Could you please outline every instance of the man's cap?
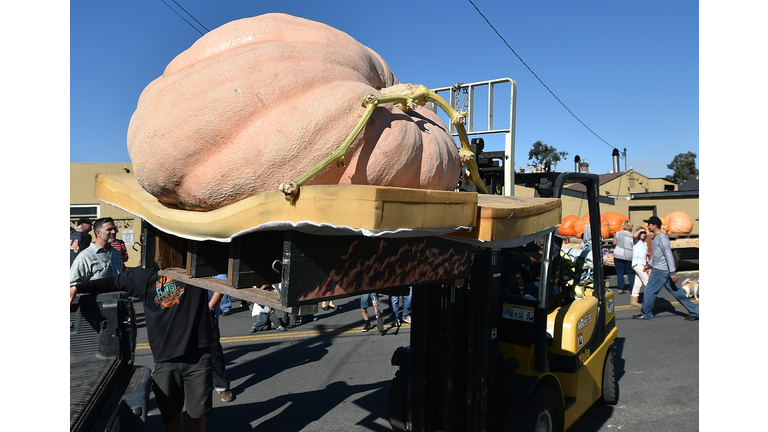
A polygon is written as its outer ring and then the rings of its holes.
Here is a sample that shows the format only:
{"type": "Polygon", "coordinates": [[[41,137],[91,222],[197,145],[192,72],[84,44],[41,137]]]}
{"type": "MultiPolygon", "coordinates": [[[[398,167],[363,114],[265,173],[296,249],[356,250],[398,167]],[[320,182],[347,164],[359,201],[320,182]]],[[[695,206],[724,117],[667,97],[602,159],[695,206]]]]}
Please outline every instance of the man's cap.
{"type": "Polygon", "coordinates": [[[652,216],[647,220],[645,220],[643,221],[649,224],[653,224],[659,227],[663,226],[662,225],[661,219],[656,216],[652,216]]]}
{"type": "Polygon", "coordinates": [[[80,219],[79,217],[77,224],[78,226],[82,224],[92,224],[92,222],[89,218],[85,217],[81,217],[80,219]]]}

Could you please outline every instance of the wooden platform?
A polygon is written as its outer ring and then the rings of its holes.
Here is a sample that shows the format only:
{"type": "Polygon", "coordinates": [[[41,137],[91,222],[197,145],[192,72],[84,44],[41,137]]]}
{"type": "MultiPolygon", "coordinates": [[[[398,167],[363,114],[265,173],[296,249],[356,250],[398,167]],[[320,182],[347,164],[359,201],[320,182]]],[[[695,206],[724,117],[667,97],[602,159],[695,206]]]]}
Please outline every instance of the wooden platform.
{"type": "Polygon", "coordinates": [[[155,266],[159,258],[173,262],[162,274],[204,288],[278,308],[361,294],[370,291],[382,292],[420,283],[447,282],[467,276],[471,261],[471,245],[490,247],[525,239],[550,231],[561,222],[561,203],[560,199],[513,197],[460,192],[367,186],[304,186],[294,204],[289,203],[279,191],[269,191],[220,209],[204,212],[187,211],[163,204],[141,188],[132,174],[97,174],[95,197],[142,218],[143,266],[155,266]],[[281,293],[268,292],[254,287],[278,283],[284,284],[281,293]],[[380,273],[360,279],[362,266],[380,273]],[[227,274],[227,280],[213,278],[222,274],[227,274]]]}

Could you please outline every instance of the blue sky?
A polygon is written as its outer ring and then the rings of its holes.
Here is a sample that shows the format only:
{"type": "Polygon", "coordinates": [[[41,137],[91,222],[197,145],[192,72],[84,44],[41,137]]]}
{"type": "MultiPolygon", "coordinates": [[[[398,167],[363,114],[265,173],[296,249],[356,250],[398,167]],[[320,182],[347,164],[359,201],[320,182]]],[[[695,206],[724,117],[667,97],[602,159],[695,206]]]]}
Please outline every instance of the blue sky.
{"type": "MultiPolygon", "coordinates": [[[[126,130],[142,89],[161,74],[168,63],[202,36],[199,32],[177,15],[174,9],[205,33],[195,20],[210,30],[236,19],[280,11],[327,24],[345,32],[382,55],[401,82],[419,83],[434,88],[507,77],[517,82],[516,166],[527,166],[527,153],[537,139],[569,154],[559,170],[572,170],[574,155],[589,162],[591,173],[604,173],[612,170],[611,150],[627,151],[626,166],[652,178],[672,174],[666,166],[678,153],[699,152],[699,3],[693,0],[636,2],[605,0],[586,2],[563,1],[505,1],[473,0],[475,4],[506,41],[546,85],[594,134],[580,123],[550,93],[503,42],[468,0],[367,2],[351,1],[283,1],[279,2],[175,0],[192,18],[171,0],[151,0],[125,3],[84,0],[70,3],[70,162],[128,162],[126,130]]],[[[498,137],[486,137],[486,150],[501,150],[504,142],[498,137]]]]}

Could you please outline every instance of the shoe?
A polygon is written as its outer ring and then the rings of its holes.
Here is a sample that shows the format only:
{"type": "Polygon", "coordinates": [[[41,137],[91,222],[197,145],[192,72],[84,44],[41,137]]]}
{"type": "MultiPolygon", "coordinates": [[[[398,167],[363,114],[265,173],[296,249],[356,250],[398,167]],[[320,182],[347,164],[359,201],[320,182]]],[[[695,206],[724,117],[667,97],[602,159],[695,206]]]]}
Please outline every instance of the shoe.
{"type": "Polygon", "coordinates": [[[326,311],[328,311],[330,309],[329,306],[325,305],[326,306],[321,306],[322,309],[326,311]]]}
{"type": "Polygon", "coordinates": [[[393,322],[393,326],[398,327],[402,326],[401,325],[401,323],[399,319],[398,318],[394,318],[393,322]]]}
{"type": "Polygon", "coordinates": [[[366,323],[361,332],[367,332],[371,330],[372,328],[369,323],[366,322],[366,323]]]}
{"type": "Polygon", "coordinates": [[[621,289],[617,292],[620,294],[624,294],[628,291],[626,290],[621,290],[621,289]]]}
{"type": "Polygon", "coordinates": [[[234,396],[232,392],[229,390],[223,390],[225,391],[220,391],[218,392],[223,402],[230,402],[234,400],[234,396]]]}
{"type": "Polygon", "coordinates": [[[638,315],[633,315],[633,319],[644,320],[652,320],[652,318],[649,318],[642,314],[636,314],[638,315]]]}
{"type": "Polygon", "coordinates": [[[411,320],[410,316],[409,316],[402,318],[402,322],[404,322],[408,324],[411,324],[411,320]]]}
{"type": "Polygon", "coordinates": [[[630,307],[635,308],[641,308],[642,306],[642,304],[638,302],[638,298],[633,296],[633,297],[631,298],[630,307]]]}
{"type": "Polygon", "coordinates": [[[228,311],[222,311],[221,314],[221,316],[229,316],[230,314],[230,312],[228,311]]]}
{"type": "Polygon", "coordinates": [[[241,307],[246,307],[248,306],[248,302],[245,300],[241,300],[241,307]]]}
{"type": "Polygon", "coordinates": [[[257,327],[255,325],[251,327],[250,332],[250,333],[254,333],[258,331],[257,327]]]}
{"type": "Polygon", "coordinates": [[[328,308],[332,309],[334,310],[338,308],[334,305],[330,303],[328,304],[328,308]]]}
{"type": "Polygon", "coordinates": [[[699,317],[697,316],[690,316],[683,318],[687,321],[698,321],[699,319],[699,317]]]}
{"type": "Polygon", "coordinates": [[[278,331],[286,331],[286,328],[282,326],[279,326],[275,329],[278,331]]]}

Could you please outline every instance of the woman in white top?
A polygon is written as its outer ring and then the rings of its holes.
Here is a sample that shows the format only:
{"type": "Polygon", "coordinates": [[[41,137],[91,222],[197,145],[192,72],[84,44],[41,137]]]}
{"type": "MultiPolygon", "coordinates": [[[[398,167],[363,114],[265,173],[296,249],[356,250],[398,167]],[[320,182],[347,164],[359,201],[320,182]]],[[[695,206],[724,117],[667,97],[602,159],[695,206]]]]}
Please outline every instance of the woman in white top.
{"type": "Polygon", "coordinates": [[[632,290],[630,306],[639,308],[643,305],[638,301],[639,297],[640,289],[647,284],[649,276],[643,269],[648,260],[648,246],[646,242],[648,233],[645,227],[640,227],[633,233],[634,244],[633,248],[632,267],[636,276],[632,290]]]}

